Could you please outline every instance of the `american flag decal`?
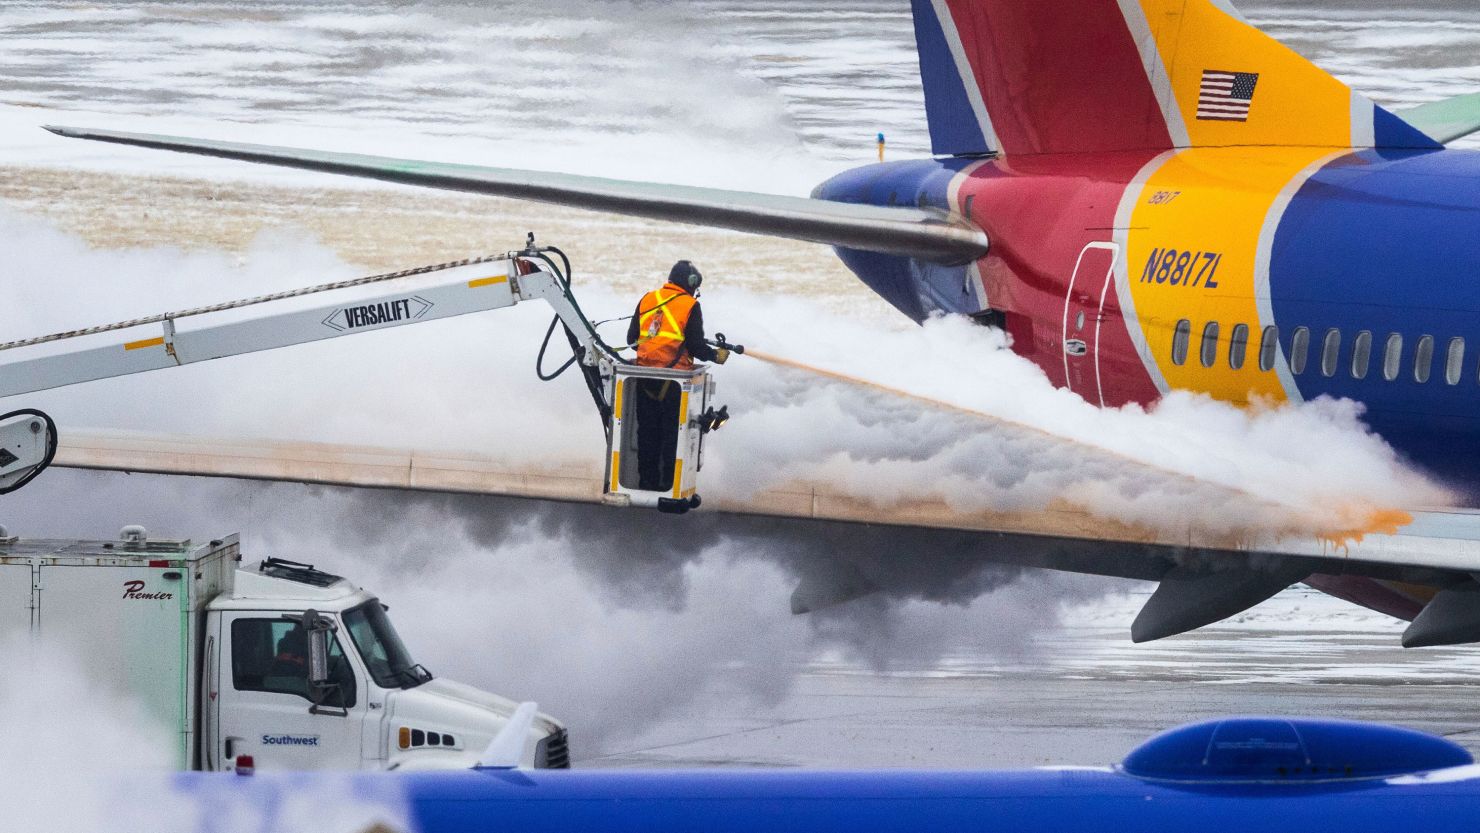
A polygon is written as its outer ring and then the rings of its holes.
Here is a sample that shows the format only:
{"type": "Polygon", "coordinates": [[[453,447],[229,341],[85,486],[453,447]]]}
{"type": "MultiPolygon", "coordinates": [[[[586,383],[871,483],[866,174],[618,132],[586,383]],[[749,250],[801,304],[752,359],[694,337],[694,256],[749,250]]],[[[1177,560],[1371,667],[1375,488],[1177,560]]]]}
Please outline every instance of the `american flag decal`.
{"type": "Polygon", "coordinates": [[[1260,74],[1207,70],[1203,73],[1198,106],[1197,119],[1205,120],[1248,122],[1252,101],[1260,74]]]}

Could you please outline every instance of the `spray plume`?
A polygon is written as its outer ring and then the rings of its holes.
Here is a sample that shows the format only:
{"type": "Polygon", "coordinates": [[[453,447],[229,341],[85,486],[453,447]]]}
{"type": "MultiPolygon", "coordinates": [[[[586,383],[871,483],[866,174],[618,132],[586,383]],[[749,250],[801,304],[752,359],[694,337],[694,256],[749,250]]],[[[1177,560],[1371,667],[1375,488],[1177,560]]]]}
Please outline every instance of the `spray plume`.
{"type": "MultiPolygon", "coordinates": [[[[1264,519],[1257,531],[1257,541],[1271,541],[1286,536],[1308,534],[1337,547],[1360,541],[1367,534],[1392,534],[1412,521],[1412,515],[1401,509],[1369,504],[1360,497],[1347,499],[1333,507],[1305,506],[1283,499],[1284,492],[1258,495],[1236,485],[1202,481],[1195,475],[1147,463],[1111,449],[1064,436],[1027,424],[851,375],[768,353],[751,347],[744,355],[770,364],[844,384],[915,402],[925,407],[963,414],[986,423],[986,430],[1022,432],[1051,444],[1066,443],[1079,448],[1085,456],[1104,455],[1110,465],[1124,465],[1148,478],[1163,478],[1183,485],[1183,491],[1200,491],[1210,487],[1223,493],[1220,503],[1226,506],[1232,502],[1247,503],[1249,515],[1261,515],[1264,519]]],[[[1233,546],[1247,546],[1256,531],[1251,530],[1238,534],[1233,546]]],[[[1225,537],[1237,529],[1214,529],[1212,534],[1225,537]]],[[[1093,511],[1093,507],[1073,506],[1074,511],[1093,511]]],[[[1194,527],[1188,530],[1194,536],[1206,531],[1194,527]]],[[[1202,538],[1199,543],[1210,544],[1215,542],[1202,538]]]]}
{"type": "MultiPolygon", "coordinates": [[[[958,319],[936,319],[921,327],[873,313],[839,312],[802,297],[786,301],[725,284],[706,294],[706,321],[768,348],[767,356],[807,355],[809,368],[826,368],[831,378],[777,371],[775,363],[736,362],[716,372],[735,418],[710,446],[705,492],[744,495],[797,483],[824,482],[831,491],[886,511],[933,500],[960,514],[1063,515],[1119,526],[1121,537],[1240,545],[1296,534],[1343,540],[1402,520],[1400,509],[1446,503],[1447,494],[1405,468],[1392,450],[1362,425],[1358,405],[1329,400],[1290,406],[1261,405],[1244,411],[1198,396],[1174,392],[1152,410],[1094,408],[1071,392],[1055,389],[1036,366],[1010,352],[1005,334],[958,319]]],[[[525,365],[542,336],[546,310],[531,306],[51,392],[27,401],[47,407],[67,426],[327,442],[435,451],[472,449],[526,468],[600,465],[600,433],[578,417],[586,399],[572,373],[555,385],[538,384],[525,365]],[[108,425],[98,426],[99,400],[109,402],[108,425]]],[[[230,296],[305,285],[354,270],[312,242],[270,234],[239,261],[216,253],[188,254],[169,249],[100,251],[23,215],[0,214],[0,240],[10,239],[21,270],[51,277],[20,287],[20,334],[31,334],[230,296]]],[[[626,314],[632,302],[596,285],[580,288],[583,305],[596,316],[626,314]]]]}

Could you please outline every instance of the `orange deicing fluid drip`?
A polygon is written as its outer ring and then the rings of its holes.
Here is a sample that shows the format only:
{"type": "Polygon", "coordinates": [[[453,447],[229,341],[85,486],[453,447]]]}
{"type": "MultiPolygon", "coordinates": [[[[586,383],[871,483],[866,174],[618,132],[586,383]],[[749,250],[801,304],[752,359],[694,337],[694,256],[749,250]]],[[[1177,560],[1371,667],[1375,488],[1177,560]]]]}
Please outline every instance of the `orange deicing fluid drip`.
{"type": "Polygon", "coordinates": [[[1351,545],[1361,543],[1367,535],[1394,535],[1402,528],[1412,523],[1414,519],[1410,513],[1399,509],[1368,509],[1364,528],[1338,533],[1324,533],[1317,536],[1318,540],[1332,549],[1347,552],[1351,545]]]}
{"type": "MultiPolygon", "coordinates": [[[[867,380],[856,376],[822,368],[748,347],[743,355],[768,363],[808,373],[851,385],[870,389],[898,397],[909,399],[939,409],[951,411],[1036,433],[1057,441],[1073,443],[1173,477],[1213,486],[1271,506],[1280,506],[1277,501],[1231,486],[1201,479],[1189,474],[1158,467],[1116,451],[1057,434],[1042,428],[867,380]]],[[[1391,535],[1414,521],[1412,515],[1406,511],[1390,508],[1372,508],[1349,512],[1334,513],[1336,517],[1366,517],[1357,527],[1318,531],[1317,540],[1335,549],[1346,550],[1353,544],[1357,544],[1370,534],[1391,535]]]]}

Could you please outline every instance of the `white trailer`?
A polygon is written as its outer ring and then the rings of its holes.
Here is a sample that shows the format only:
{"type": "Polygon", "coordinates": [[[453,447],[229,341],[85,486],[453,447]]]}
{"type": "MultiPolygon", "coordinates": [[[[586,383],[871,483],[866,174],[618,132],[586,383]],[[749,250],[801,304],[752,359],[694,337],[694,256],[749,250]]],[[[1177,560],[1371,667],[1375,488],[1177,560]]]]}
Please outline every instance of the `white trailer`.
{"type": "MultiPolygon", "coordinates": [[[[271,558],[243,566],[237,535],[198,544],[185,540],[149,539],[141,527],[126,527],[119,541],[22,540],[0,533],[0,636],[26,631],[47,650],[67,651],[84,663],[99,692],[115,691],[140,703],[174,750],[179,768],[203,770],[418,769],[471,767],[516,712],[515,702],[436,677],[411,659],[377,597],[347,580],[303,564],[271,558]]],[[[523,766],[561,768],[570,765],[566,731],[555,719],[538,714],[528,729],[523,766]]]]}

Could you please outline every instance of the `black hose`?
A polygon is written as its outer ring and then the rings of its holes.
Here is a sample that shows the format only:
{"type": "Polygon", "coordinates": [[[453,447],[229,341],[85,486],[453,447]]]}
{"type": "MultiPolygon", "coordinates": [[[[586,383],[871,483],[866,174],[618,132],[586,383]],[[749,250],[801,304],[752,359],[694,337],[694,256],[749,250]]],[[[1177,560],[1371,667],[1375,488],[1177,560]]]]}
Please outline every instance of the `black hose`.
{"type": "MultiPolygon", "coordinates": [[[[584,324],[594,346],[605,351],[613,360],[622,363],[629,363],[609,347],[601,338],[575,300],[571,286],[572,267],[568,255],[554,246],[531,253],[546,265],[554,276],[564,297],[584,324]],[[545,251],[554,252],[562,261],[560,267],[547,255],[545,251]]],[[[543,369],[545,356],[557,325],[562,323],[558,313],[552,320],[543,339],[536,361],[536,374],[543,381],[553,381],[584,357],[584,347],[568,326],[563,326],[572,352],[572,357],[553,372],[546,374],[543,369]]],[[[603,382],[596,368],[582,364],[581,369],[584,380],[601,419],[604,433],[610,438],[612,407],[603,397],[603,382]]]]}
{"type": "MultiPolygon", "coordinates": [[[[578,360],[579,355],[575,354],[555,371],[549,374],[543,372],[544,357],[557,324],[561,323],[559,317],[555,316],[552,320],[543,339],[536,361],[536,374],[543,381],[549,382],[558,378],[578,360]]],[[[568,329],[566,334],[570,335],[568,329]]]]}

